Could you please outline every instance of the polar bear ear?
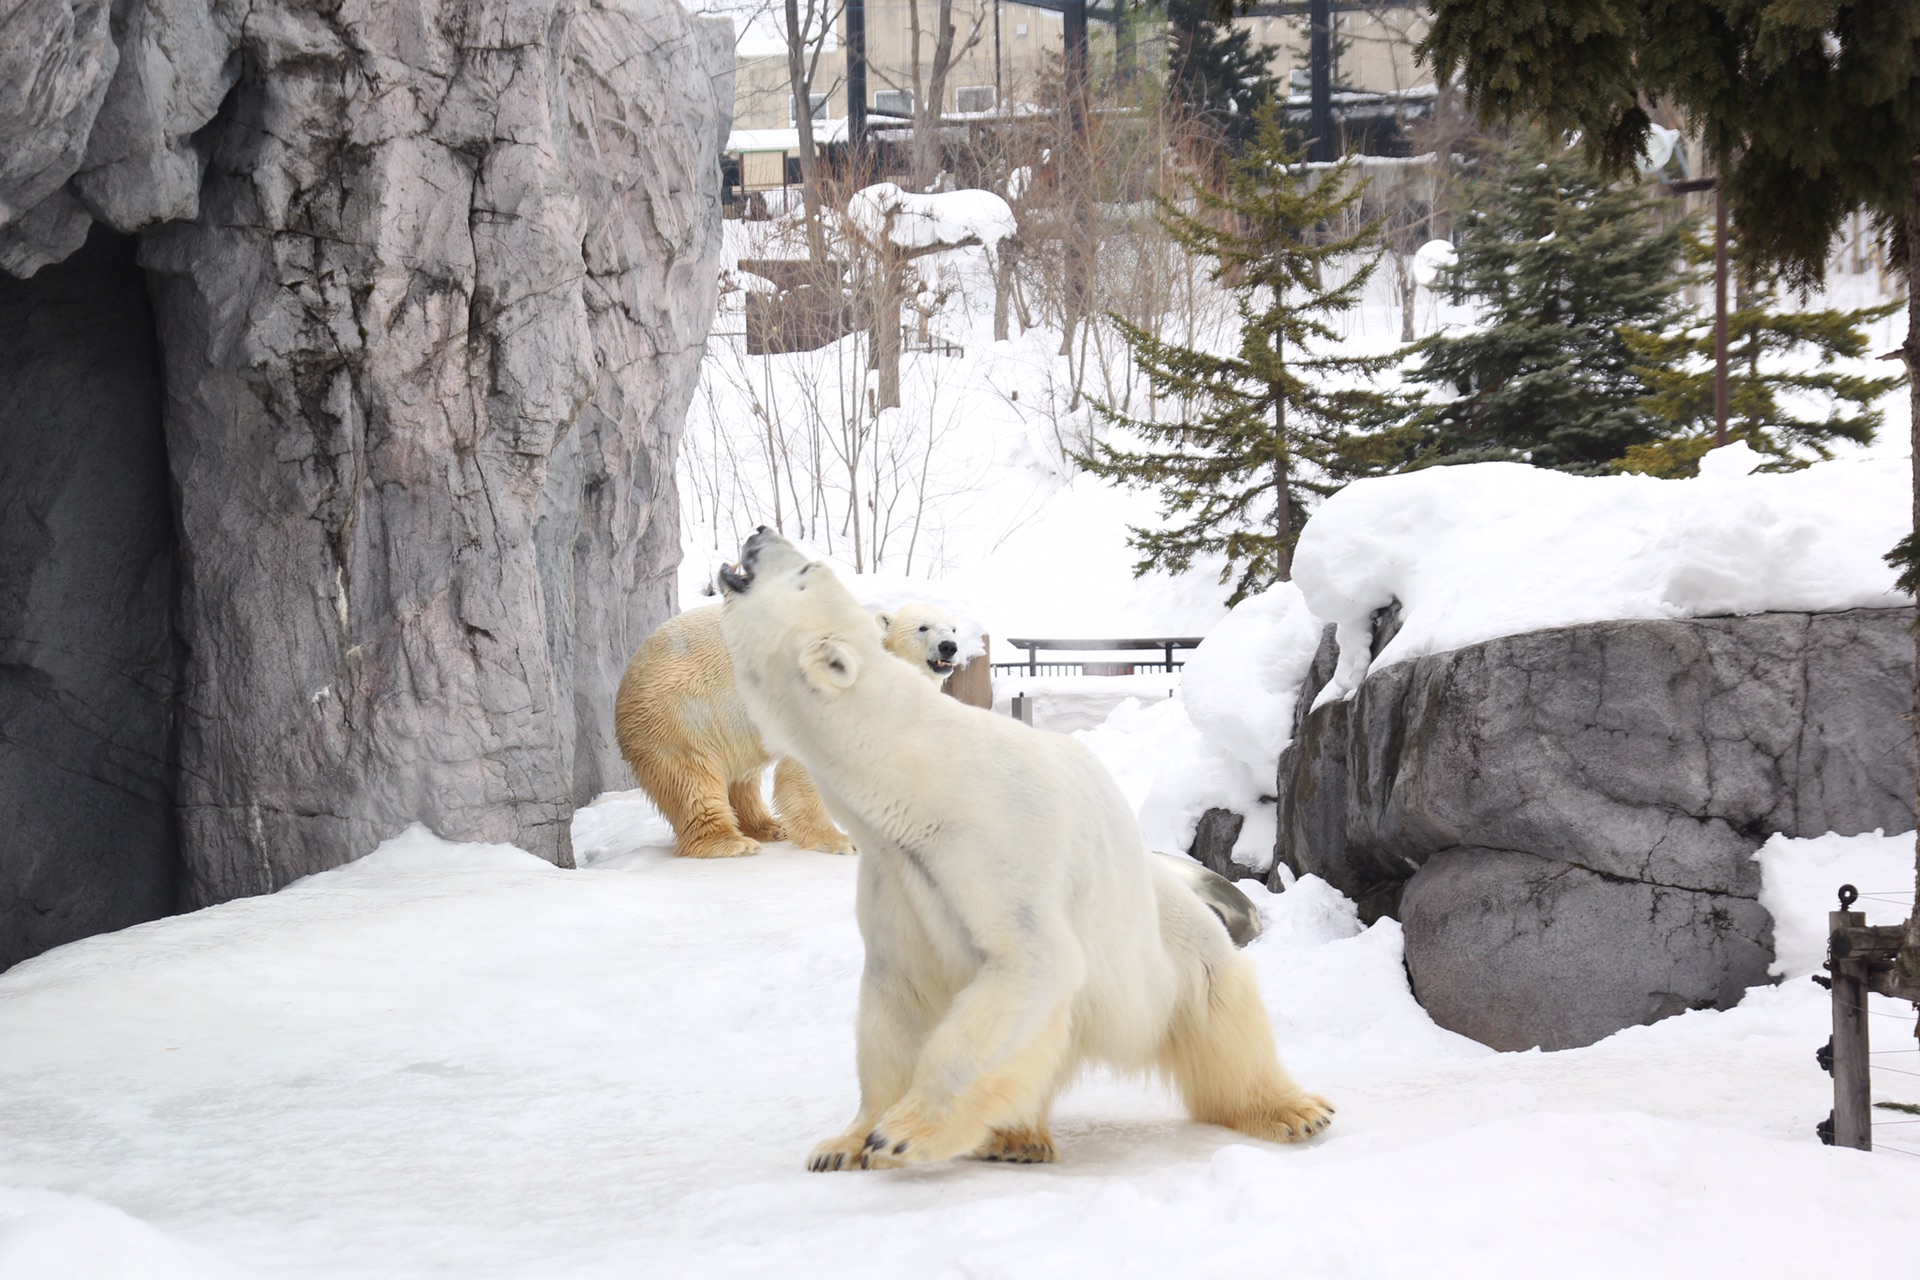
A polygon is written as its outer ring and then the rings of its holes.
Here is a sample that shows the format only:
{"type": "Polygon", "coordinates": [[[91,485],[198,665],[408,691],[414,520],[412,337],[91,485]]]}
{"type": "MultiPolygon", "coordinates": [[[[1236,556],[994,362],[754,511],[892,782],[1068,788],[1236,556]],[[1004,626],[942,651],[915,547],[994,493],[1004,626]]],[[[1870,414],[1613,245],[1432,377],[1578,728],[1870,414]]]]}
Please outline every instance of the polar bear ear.
{"type": "Polygon", "coordinates": [[[835,692],[851,687],[859,675],[860,661],[853,648],[838,638],[829,636],[819,639],[806,651],[802,661],[802,672],[808,683],[823,692],[835,692]]]}
{"type": "Polygon", "coordinates": [[[882,633],[886,633],[891,630],[892,622],[891,616],[885,611],[875,612],[874,617],[882,633]]]}

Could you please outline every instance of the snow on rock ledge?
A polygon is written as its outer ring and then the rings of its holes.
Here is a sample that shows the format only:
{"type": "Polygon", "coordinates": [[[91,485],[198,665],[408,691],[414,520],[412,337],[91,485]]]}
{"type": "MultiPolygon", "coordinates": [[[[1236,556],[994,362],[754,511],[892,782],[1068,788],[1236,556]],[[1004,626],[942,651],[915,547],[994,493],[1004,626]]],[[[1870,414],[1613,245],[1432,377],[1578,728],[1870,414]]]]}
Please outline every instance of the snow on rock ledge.
{"type": "Polygon", "coordinates": [[[1634,475],[1581,477],[1505,462],[1442,467],[1355,483],[1328,499],[1314,514],[1299,542],[1295,577],[1312,612],[1338,627],[1341,663],[1319,700],[1352,697],[1370,670],[1500,637],[1588,622],[1876,608],[1907,604],[1882,557],[1909,527],[1912,495],[1905,459],[1830,462],[1786,474],[1743,474],[1749,461],[1741,444],[1708,454],[1699,479],[1671,480],[1634,475]],[[1374,654],[1373,614],[1398,603],[1400,629],[1374,654]]]}

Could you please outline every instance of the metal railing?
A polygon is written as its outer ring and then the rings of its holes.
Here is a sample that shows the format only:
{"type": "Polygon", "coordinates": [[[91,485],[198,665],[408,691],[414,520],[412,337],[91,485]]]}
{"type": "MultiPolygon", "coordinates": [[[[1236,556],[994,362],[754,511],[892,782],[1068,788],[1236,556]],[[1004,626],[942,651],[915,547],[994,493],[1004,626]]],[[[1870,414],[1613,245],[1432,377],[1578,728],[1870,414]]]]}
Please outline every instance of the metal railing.
{"type": "Polygon", "coordinates": [[[1194,649],[1201,643],[1201,637],[1148,637],[1125,639],[1055,639],[1011,638],[1004,643],[1027,653],[1026,661],[991,664],[995,673],[1030,675],[1103,676],[1175,672],[1184,665],[1174,657],[1176,651],[1194,649]],[[1037,655],[1042,651],[1160,653],[1162,658],[1125,662],[1107,662],[1083,659],[1068,661],[1040,662],[1037,655]]]}

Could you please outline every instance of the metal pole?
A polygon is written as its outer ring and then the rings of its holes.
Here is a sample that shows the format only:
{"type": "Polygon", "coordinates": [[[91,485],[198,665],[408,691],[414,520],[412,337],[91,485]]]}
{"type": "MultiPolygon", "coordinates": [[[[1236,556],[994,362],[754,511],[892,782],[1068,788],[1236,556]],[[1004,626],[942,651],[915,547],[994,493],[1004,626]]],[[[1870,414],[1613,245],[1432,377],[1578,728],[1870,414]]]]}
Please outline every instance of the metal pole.
{"type": "Polygon", "coordinates": [[[993,47],[995,86],[995,111],[997,115],[1004,111],[1004,93],[1001,30],[1001,0],[993,0],[993,47]]]}
{"type": "Polygon", "coordinates": [[[1716,223],[1715,276],[1716,317],[1715,322],[1715,447],[1727,444],[1727,431],[1729,412],[1727,288],[1728,278],[1728,228],[1727,205],[1722,188],[1716,178],[1715,187],[1716,223]]]}
{"type": "Polygon", "coordinates": [[[1308,152],[1309,161],[1327,163],[1335,160],[1331,98],[1332,73],[1331,0],[1309,0],[1310,42],[1309,46],[1310,78],[1310,138],[1308,152]]]}
{"type": "Polygon", "coordinates": [[[866,175],[865,155],[867,138],[867,74],[865,0],[846,0],[845,11],[847,88],[847,132],[849,156],[855,185],[864,183],[866,175]]]}
{"type": "Polygon", "coordinates": [[[1062,6],[1064,55],[1069,106],[1078,139],[1083,139],[1085,127],[1085,98],[1089,60],[1087,9],[1086,0],[1067,0],[1062,6]]]}

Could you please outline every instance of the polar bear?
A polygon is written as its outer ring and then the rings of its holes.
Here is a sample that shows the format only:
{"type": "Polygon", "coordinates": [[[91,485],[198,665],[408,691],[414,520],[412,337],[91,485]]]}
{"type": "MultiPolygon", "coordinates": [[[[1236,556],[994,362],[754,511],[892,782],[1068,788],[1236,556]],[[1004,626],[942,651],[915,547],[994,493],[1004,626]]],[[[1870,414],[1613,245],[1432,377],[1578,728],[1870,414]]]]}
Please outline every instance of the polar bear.
{"type": "Polygon", "coordinates": [[[910,604],[890,612],[884,611],[874,615],[882,633],[884,648],[897,656],[921,662],[937,684],[953,673],[958,646],[956,621],[940,609],[928,605],[910,604]]]}
{"type": "MultiPolygon", "coordinates": [[[[630,661],[616,695],[616,739],[639,784],[674,827],[678,856],[700,858],[736,857],[757,853],[761,842],[785,839],[803,847],[831,853],[853,853],[853,843],[832,823],[803,767],[790,759],[780,759],[775,766],[774,804],[779,820],[766,810],[760,780],[773,757],[766,749],[736,691],[732,665],[720,632],[720,605],[681,613],[650,634],[630,661]]],[[[954,619],[936,608],[912,605],[891,615],[876,615],[888,649],[936,685],[945,678],[937,662],[952,666],[954,619]]]]}
{"type": "Polygon", "coordinates": [[[1079,743],[946,698],[885,655],[869,618],[825,565],[809,561],[780,535],[763,530],[745,544],[740,564],[722,570],[722,625],[743,702],[773,748],[800,760],[862,850],[855,909],[866,952],[855,1038],[861,1104],[849,1128],[815,1148],[808,1167],[820,1171],[918,1164],[966,1155],[1031,1163],[1054,1158],[1048,1118],[1054,1096],[1087,1062],[1161,1073],[1176,1083],[1192,1116],[1266,1139],[1297,1141],[1325,1129],[1333,1107],[1297,1086],[1282,1069],[1253,969],[1216,918],[1172,871],[1148,856],[1128,805],[1100,763],[1079,743]]]}

